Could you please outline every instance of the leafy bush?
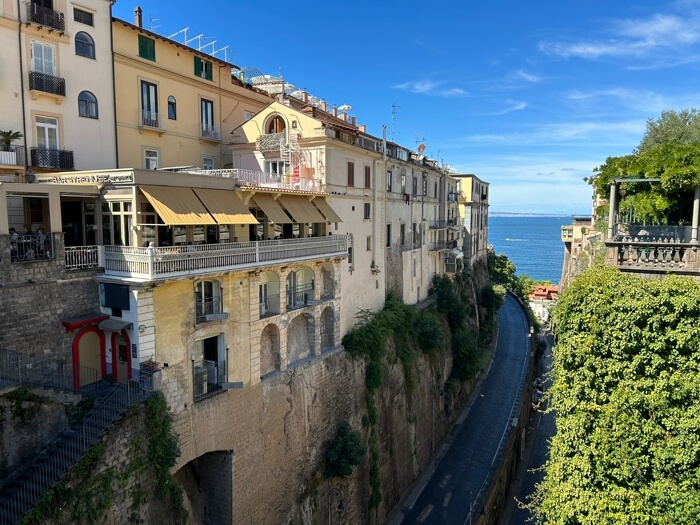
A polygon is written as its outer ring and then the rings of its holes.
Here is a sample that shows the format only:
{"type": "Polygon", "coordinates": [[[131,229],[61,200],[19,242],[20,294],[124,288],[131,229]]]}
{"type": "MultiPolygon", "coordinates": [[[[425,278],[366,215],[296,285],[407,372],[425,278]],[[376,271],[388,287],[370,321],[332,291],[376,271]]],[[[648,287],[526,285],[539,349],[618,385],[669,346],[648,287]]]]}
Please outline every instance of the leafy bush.
{"type": "Polygon", "coordinates": [[[362,458],[366,452],[360,432],[352,429],[348,422],[344,421],[339,426],[337,432],[336,439],[326,453],[326,467],[324,475],[328,477],[346,478],[352,473],[353,468],[361,462],[362,458]]]}

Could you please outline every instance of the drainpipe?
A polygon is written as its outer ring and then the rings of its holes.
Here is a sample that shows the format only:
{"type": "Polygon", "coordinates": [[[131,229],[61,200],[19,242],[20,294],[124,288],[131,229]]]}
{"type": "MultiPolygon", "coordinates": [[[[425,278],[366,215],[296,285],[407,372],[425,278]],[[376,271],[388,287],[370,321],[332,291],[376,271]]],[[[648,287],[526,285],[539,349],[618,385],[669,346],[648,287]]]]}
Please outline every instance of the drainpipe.
{"type": "Polygon", "coordinates": [[[25,94],[24,85],[24,75],[22,49],[22,31],[21,8],[20,0],[17,0],[18,32],[19,67],[20,69],[21,96],[23,133],[25,146],[24,161],[25,175],[29,168],[28,154],[29,156],[27,131],[26,120],[25,94]]]}
{"type": "Polygon", "coordinates": [[[110,15],[109,19],[110,29],[110,45],[112,57],[112,80],[113,94],[112,92],[113,104],[114,129],[115,137],[115,162],[116,168],[120,168],[119,158],[118,135],[117,112],[116,89],[116,84],[114,46],[113,30],[112,9],[117,0],[110,0],[110,15]]]}
{"type": "Polygon", "coordinates": [[[615,180],[610,187],[609,211],[608,232],[608,240],[612,240],[615,234],[615,230],[616,226],[615,222],[618,209],[618,184],[615,180]]]}

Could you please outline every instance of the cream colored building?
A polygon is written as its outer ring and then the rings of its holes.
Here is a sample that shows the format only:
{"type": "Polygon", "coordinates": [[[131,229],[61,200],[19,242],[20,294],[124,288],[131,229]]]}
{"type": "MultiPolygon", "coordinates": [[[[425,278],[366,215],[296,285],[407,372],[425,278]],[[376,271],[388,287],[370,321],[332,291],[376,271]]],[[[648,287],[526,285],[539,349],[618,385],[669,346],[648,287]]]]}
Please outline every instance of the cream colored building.
{"type": "Polygon", "coordinates": [[[459,211],[463,218],[464,236],[464,250],[469,266],[480,260],[486,261],[488,249],[488,202],[489,184],[481,180],[473,174],[454,175],[460,181],[461,191],[459,199],[460,207],[459,211]]]}
{"type": "Polygon", "coordinates": [[[0,5],[0,41],[3,46],[3,73],[0,79],[0,129],[18,131],[24,136],[0,154],[0,172],[24,181],[23,174],[29,168],[35,173],[81,169],[96,169],[116,166],[116,134],[115,130],[111,33],[111,2],[107,0],[87,0],[76,2],[61,0],[32,1],[19,3],[6,1],[0,5]]]}
{"type": "Polygon", "coordinates": [[[142,28],[140,10],[137,9],[134,24],[118,19],[113,19],[114,47],[114,65],[116,78],[119,166],[147,169],[170,167],[194,166],[206,169],[219,169],[223,167],[223,153],[232,129],[251,117],[272,100],[265,94],[242,86],[232,75],[232,64],[142,28]]]}

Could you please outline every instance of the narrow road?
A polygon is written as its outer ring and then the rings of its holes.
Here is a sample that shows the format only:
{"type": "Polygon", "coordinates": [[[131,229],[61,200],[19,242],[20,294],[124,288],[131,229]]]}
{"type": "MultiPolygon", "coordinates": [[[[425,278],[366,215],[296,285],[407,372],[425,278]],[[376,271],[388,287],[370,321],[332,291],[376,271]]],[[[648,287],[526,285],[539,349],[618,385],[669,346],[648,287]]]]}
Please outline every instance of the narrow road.
{"type": "Polygon", "coordinates": [[[471,406],[467,408],[454,427],[439,452],[435,463],[430,467],[404,502],[402,508],[391,515],[389,521],[390,525],[407,524],[454,524],[462,525],[468,522],[470,509],[482,490],[493,466],[501,460],[502,446],[506,441],[516,403],[527,372],[529,356],[528,326],[526,317],[516,300],[508,296],[505,303],[498,313],[499,319],[499,335],[493,362],[471,406]]]}

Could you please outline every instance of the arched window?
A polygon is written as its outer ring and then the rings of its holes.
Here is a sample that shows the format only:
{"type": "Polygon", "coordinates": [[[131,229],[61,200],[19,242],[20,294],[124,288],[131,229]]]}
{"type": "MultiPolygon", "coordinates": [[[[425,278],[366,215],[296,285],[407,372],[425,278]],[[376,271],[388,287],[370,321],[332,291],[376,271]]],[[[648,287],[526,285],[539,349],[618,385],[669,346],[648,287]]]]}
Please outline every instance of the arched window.
{"type": "Polygon", "coordinates": [[[176,112],[176,101],[175,97],[169,95],[167,103],[168,109],[168,119],[172,120],[176,120],[177,117],[176,112]]]}
{"type": "Polygon", "coordinates": [[[95,51],[94,40],[87,33],[83,32],[78,32],[75,36],[75,51],[77,55],[93,59],[95,58],[95,51]]]}
{"type": "Polygon", "coordinates": [[[215,280],[204,280],[195,282],[195,323],[201,323],[213,320],[221,320],[221,316],[216,314],[223,314],[223,301],[221,283],[215,280]]]}
{"type": "Polygon", "coordinates": [[[276,116],[268,122],[267,127],[267,133],[270,134],[276,133],[280,133],[284,132],[286,126],[284,121],[281,116],[276,116]]]}
{"type": "Polygon", "coordinates": [[[78,95],[79,116],[84,117],[98,119],[98,111],[97,100],[95,96],[91,93],[87,91],[83,91],[78,95]]]}

